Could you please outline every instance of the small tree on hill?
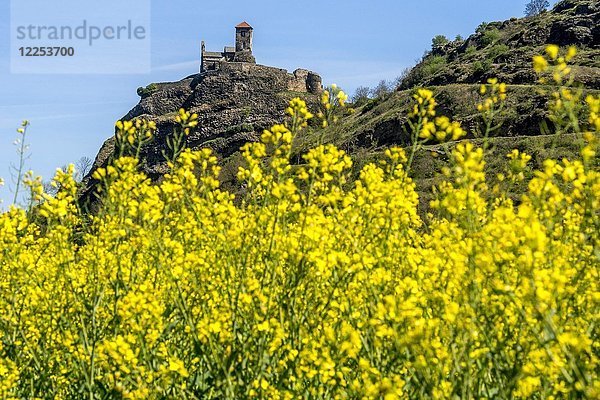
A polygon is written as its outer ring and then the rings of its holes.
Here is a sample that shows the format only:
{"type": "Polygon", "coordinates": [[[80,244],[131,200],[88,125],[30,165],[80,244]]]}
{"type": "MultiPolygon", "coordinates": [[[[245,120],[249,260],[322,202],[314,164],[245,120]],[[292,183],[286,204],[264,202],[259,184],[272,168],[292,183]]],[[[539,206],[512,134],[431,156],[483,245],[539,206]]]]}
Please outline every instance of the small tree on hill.
{"type": "Polygon", "coordinates": [[[357,88],[355,93],[352,97],[352,101],[353,105],[358,107],[359,106],[363,105],[369,101],[370,97],[371,90],[369,87],[361,86],[357,88]]]}
{"type": "Polygon", "coordinates": [[[389,83],[385,80],[381,80],[378,84],[371,92],[372,97],[378,99],[383,97],[391,93],[392,89],[390,83],[389,83]]]}
{"type": "Polygon", "coordinates": [[[547,9],[550,5],[549,1],[547,0],[531,0],[527,3],[525,11],[525,15],[528,17],[538,15],[547,9]]]}
{"type": "Polygon", "coordinates": [[[449,39],[446,36],[442,35],[436,35],[432,40],[432,49],[434,50],[438,48],[442,47],[448,43],[449,43],[449,39]]]}
{"type": "Polygon", "coordinates": [[[404,69],[403,70],[399,76],[395,79],[392,85],[392,87],[394,90],[398,89],[407,78],[410,74],[413,68],[412,67],[408,67],[404,69]]]}
{"type": "Polygon", "coordinates": [[[77,180],[81,180],[85,177],[86,177],[92,168],[94,163],[94,160],[86,156],[82,156],[75,164],[75,168],[77,172],[77,180]]]}

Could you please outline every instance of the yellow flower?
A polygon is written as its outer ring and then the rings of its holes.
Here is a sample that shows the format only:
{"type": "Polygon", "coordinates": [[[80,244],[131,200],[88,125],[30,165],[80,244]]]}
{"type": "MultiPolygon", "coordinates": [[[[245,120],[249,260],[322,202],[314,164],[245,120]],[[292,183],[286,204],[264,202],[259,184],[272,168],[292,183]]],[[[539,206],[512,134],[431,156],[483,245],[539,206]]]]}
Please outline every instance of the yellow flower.
{"type": "Polygon", "coordinates": [[[557,59],[559,51],[559,47],[556,45],[548,45],[545,50],[547,55],[551,58],[549,59],[555,60],[557,59]]]}
{"type": "MultiPolygon", "coordinates": [[[[92,213],[82,211],[73,165],[55,172],[53,196],[44,193],[40,179],[28,171],[24,179],[37,201],[28,211],[15,206],[0,214],[0,398],[70,398],[85,396],[133,399],[184,398],[267,398],[289,400],[297,398],[368,399],[479,397],[480,388],[498,398],[598,398],[600,360],[596,354],[599,244],[600,174],[593,158],[599,142],[595,126],[600,108],[598,97],[590,94],[580,126],[584,129],[582,159],[538,160],[539,170],[529,165],[534,158],[520,150],[507,151],[506,165],[487,167],[485,149],[470,141],[426,147],[418,140],[408,153],[400,147],[377,149],[356,166],[348,153],[330,143],[299,151],[292,146],[295,133],[311,114],[301,99],[290,101],[287,120],[264,131],[259,141],[246,144],[240,149],[238,174],[242,182],[235,194],[220,187],[219,159],[209,149],[181,151],[160,181],[150,180],[135,157],[118,157],[93,174],[98,181],[98,200],[92,213]],[[414,183],[409,164],[417,152],[428,179],[414,183]],[[429,158],[431,151],[439,155],[440,175],[429,158]],[[433,185],[432,191],[417,193],[417,184],[433,185]],[[488,174],[494,170],[498,181],[490,185],[488,174]]],[[[458,122],[436,114],[433,92],[415,91],[408,125],[425,139],[456,140],[466,133],[458,122]]],[[[481,113],[496,112],[507,87],[493,80],[486,84],[481,113]]],[[[132,128],[137,141],[151,122],[117,123],[124,142],[132,128]]],[[[583,103],[577,89],[560,87],[552,101],[583,103]]],[[[182,110],[179,122],[188,126],[196,117],[182,110]]],[[[332,104],[344,98],[332,92],[332,104]]]]}
{"type": "Polygon", "coordinates": [[[548,63],[546,59],[542,56],[537,56],[533,57],[533,62],[534,70],[538,73],[544,72],[547,68],[548,67],[548,63]]]}
{"type": "Polygon", "coordinates": [[[571,60],[576,56],[577,52],[577,48],[574,46],[570,46],[567,51],[567,54],[565,55],[565,59],[567,62],[571,60]]]}

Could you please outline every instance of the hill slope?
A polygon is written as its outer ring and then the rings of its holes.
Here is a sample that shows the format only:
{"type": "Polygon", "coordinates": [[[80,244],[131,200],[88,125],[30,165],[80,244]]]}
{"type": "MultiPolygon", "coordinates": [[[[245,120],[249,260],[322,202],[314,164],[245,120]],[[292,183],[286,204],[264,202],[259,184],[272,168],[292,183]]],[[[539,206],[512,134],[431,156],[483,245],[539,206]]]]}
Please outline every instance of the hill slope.
{"type": "Polygon", "coordinates": [[[443,85],[454,83],[480,83],[491,77],[496,77],[503,82],[515,84],[535,84],[536,77],[531,68],[531,60],[534,55],[541,53],[547,44],[555,44],[561,46],[578,46],[579,54],[572,62],[577,80],[589,88],[600,89],[600,2],[596,0],[562,0],[552,10],[533,17],[481,24],[475,33],[465,40],[457,40],[434,47],[402,82],[401,89],[407,89],[417,86],[443,85]]]}
{"type": "MultiPolygon", "coordinates": [[[[596,0],[564,0],[556,5],[554,9],[538,16],[485,24],[474,34],[465,40],[450,42],[441,47],[432,49],[408,74],[396,92],[371,100],[322,134],[323,138],[354,155],[357,168],[379,157],[383,149],[391,145],[409,146],[411,140],[407,132],[407,116],[412,107],[414,87],[428,87],[432,89],[439,104],[437,113],[459,121],[468,133],[467,137],[473,139],[482,121],[475,107],[481,100],[478,87],[489,78],[495,77],[508,84],[508,96],[505,109],[498,119],[499,128],[492,133],[487,166],[492,185],[495,175],[505,163],[507,154],[515,147],[532,155],[532,165],[538,169],[546,158],[577,158],[581,145],[580,137],[570,135],[559,137],[543,135],[545,129],[553,127],[548,118],[548,88],[539,85],[532,64],[533,55],[542,54],[547,45],[576,46],[579,52],[572,62],[575,79],[586,87],[586,92],[598,94],[600,87],[600,2],[596,0]],[[500,46],[503,51],[496,56],[492,56],[500,46]],[[443,59],[436,70],[431,66],[443,59]],[[481,62],[488,63],[481,69],[481,62]]],[[[424,206],[431,192],[430,188],[436,181],[437,175],[447,160],[437,146],[428,146],[417,155],[412,171],[424,206]]],[[[317,139],[313,134],[298,139],[297,155],[315,145],[317,139]]]]}

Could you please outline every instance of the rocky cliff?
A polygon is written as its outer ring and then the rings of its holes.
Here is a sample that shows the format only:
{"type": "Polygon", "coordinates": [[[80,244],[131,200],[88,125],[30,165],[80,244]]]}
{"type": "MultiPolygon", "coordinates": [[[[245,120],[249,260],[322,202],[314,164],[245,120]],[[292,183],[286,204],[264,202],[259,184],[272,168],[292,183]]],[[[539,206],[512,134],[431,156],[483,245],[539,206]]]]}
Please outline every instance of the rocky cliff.
{"type": "MultiPolygon", "coordinates": [[[[141,118],[155,121],[158,129],[154,141],[144,148],[142,154],[144,172],[155,179],[167,171],[166,164],[162,154],[166,147],[165,138],[173,132],[173,120],[178,110],[183,108],[199,115],[199,127],[190,133],[187,139],[187,147],[194,149],[209,147],[222,156],[228,156],[237,151],[245,142],[257,140],[262,131],[274,124],[282,121],[287,104],[292,97],[300,96],[314,104],[322,88],[321,77],[316,73],[301,69],[289,73],[283,69],[247,63],[224,63],[221,69],[190,76],[178,82],[152,84],[137,91],[141,97],[140,102],[122,118],[126,120],[141,118]]],[[[92,171],[106,164],[114,149],[114,139],[110,138],[105,142],[96,158],[92,171]]]]}

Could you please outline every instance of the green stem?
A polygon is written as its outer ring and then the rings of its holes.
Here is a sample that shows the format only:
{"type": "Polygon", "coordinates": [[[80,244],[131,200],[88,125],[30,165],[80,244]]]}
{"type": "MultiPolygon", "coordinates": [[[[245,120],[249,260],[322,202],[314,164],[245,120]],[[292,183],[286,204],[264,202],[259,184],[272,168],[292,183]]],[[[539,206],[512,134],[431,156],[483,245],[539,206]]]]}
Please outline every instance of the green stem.
{"type": "Polygon", "coordinates": [[[28,124],[24,122],[22,126],[23,131],[19,149],[18,154],[19,152],[19,164],[16,181],[16,186],[13,201],[13,205],[16,205],[18,199],[18,195],[22,178],[22,175],[25,162],[25,150],[26,148],[25,141],[27,129],[28,124]]]}

